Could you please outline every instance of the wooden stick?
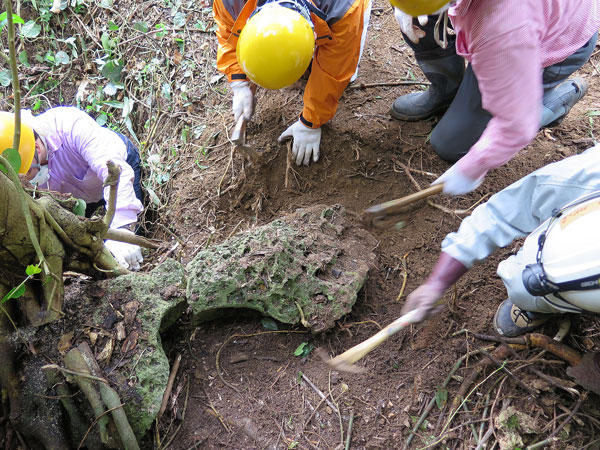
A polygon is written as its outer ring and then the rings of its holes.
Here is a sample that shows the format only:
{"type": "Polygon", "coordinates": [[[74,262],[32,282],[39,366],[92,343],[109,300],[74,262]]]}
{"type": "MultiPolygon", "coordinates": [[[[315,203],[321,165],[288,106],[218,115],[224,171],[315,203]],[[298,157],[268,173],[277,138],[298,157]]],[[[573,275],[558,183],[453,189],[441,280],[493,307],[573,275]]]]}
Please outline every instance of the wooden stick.
{"type": "Polygon", "coordinates": [[[338,408],[330,401],[327,398],[311,381],[304,373],[301,373],[301,376],[304,381],[324,400],[334,412],[338,413],[338,408]]]}
{"type": "Polygon", "coordinates": [[[370,214],[378,216],[389,214],[397,212],[402,208],[410,204],[436,194],[442,192],[444,184],[440,183],[404,197],[386,202],[367,208],[365,211],[370,214]]]}
{"type": "Polygon", "coordinates": [[[182,354],[178,354],[173,365],[167,384],[157,418],[160,419],[164,413],[166,409],[167,403],[172,390],[174,380],[179,368],[180,363],[182,358],[182,354]]]}
{"type": "Polygon", "coordinates": [[[407,326],[415,322],[414,318],[419,310],[415,309],[402,316],[368,339],[360,343],[334,358],[325,361],[333,370],[343,371],[353,373],[360,373],[365,369],[352,365],[357,361],[363,357],[393,335],[407,326]]]}

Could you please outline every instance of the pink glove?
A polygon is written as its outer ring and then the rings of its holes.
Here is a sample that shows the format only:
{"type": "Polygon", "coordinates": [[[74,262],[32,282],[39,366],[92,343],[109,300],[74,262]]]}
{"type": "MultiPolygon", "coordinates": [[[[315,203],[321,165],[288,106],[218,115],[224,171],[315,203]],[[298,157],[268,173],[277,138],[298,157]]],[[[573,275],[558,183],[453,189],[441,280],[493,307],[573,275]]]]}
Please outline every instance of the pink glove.
{"type": "Polygon", "coordinates": [[[415,317],[415,321],[422,321],[430,315],[438,313],[443,308],[443,304],[438,303],[447,288],[456,282],[468,269],[460,262],[446,253],[442,252],[439,257],[437,262],[430,275],[424,284],[420,286],[409,295],[401,313],[405,314],[417,308],[419,312],[415,317]]]}

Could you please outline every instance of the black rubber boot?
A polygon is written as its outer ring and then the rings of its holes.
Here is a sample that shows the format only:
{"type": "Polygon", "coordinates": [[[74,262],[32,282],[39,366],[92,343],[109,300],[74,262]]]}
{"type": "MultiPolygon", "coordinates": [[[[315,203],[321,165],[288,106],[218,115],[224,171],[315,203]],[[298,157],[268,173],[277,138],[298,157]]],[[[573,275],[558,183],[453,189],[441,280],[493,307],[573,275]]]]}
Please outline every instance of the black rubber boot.
{"type": "Polygon", "coordinates": [[[400,97],[395,100],[390,110],[391,117],[399,120],[410,121],[423,120],[446,110],[454,98],[464,75],[465,67],[464,59],[456,54],[452,54],[434,59],[421,60],[417,59],[419,66],[431,84],[426,91],[407,94],[400,97]]]}

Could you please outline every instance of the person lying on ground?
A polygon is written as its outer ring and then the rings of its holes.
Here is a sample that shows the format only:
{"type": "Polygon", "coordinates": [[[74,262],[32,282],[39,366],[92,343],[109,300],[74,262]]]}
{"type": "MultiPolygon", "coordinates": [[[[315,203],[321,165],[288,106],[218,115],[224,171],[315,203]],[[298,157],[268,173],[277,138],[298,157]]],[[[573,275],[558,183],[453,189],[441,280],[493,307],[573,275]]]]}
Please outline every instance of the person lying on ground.
{"type": "Polygon", "coordinates": [[[441,245],[442,251],[432,271],[426,281],[408,296],[403,313],[418,309],[416,320],[422,320],[442,310],[440,301],[445,291],[478,262],[482,261],[498,248],[508,246],[516,239],[528,235],[518,253],[501,262],[496,270],[507,290],[507,298],[499,305],[493,321],[493,327],[501,336],[514,337],[528,333],[558,315],[573,313],[600,312],[600,241],[596,238],[600,214],[600,144],[582,153],[548,165],[528,175],[495,194],[463,220],[458,230],[446,236],[441,245]]]}
{"type": "Polygon", "coordinates": [[[280,89],[295,83],[307,70],[309,74],[304,93],[304,107],[298,119],[279,136],[279,143],[288,138],[293,139],[292,151],[297,165],[318,161],[320,154],[321,126],[330,120],[335,114],[342,94],[347,85],[357,77],[358,65],[365,42],[371,8],[371,0],[251,0],[245,1],[215,0],[213,4],[214,18],[218,25],[217,69],[227,75],[233,94],[232,110],[236,122],[242,115],[247,121],[252,118],[255,108],[254,84],[269,89],[280,89]]]}
{"type": "Polygon", "coordinates": [[[595,47],[600,23],[600,8],[597,0],[444,0],[390,0],[407,44],[413,49],[418,64],[431,84],[426,91],[404,95],[395,100],[389,112],[393,118],[406,121],[423,120],[448,109],[431,133],[430,142],[435,152],[443,159],[454,164],[437,182],[445,181],[444,192],[451,195],[464,194],[477,188],[488,171],[504,164],[533,140],[540,128],[559,124],[577,101],[586,94],[589,85],[583,78],[568,78],[588,61],[595,47]],[[448,16],[454,31],[450,36],[446,28],[448,16]],[[464,58],[469,62],[465,70],[464,58]]]}
{"type": "MultiPolygon", "coordinates": [[[[111,228],[124,228],[134,232],[137,225],[137,216],[143,209],[143,196],[140,183],[140,160],[138,148],[125,136],[101,126],[87,114],[75,107],[54,107],[35,117],[29,110],[22,110],[21,117],[23,125],[32,129],[35,136],[35,150],[32,163],[26,178],[41,189],[49,189],[83,199],[87,204],[85,217],[90,217],[97,208],[104,205],[109,192],[109,187],[102,184],[109,173],[105,162],[110,160],[121,167],[116,203],[116,209],[111,228]]],[[[140,247],[136,245],[107,239],[104,243],[119,263],[128,270],[138,270],[143,259],[140,247]]]]}

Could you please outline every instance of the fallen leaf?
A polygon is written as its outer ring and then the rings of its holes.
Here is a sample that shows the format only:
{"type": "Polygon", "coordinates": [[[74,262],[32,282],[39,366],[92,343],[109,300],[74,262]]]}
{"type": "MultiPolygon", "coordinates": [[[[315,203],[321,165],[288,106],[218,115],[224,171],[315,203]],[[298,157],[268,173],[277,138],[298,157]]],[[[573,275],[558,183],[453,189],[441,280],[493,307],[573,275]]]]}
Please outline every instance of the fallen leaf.
{"type": "Polygon", "coordinates": [[[96,342],[98,337],[98,333],[90,331],[88,332],[88,336],[90,340],[91,346],[94,346],[96,342]]]}
{"type": "Polygon", "coordinates": [[[133,330],[125,340],[122,345],[121,348],[121,352],[124,354],[134,349],[136,345],[137,341],[139,335],[137,331],[133,330]]]}
{"type": "Polygon", "coordinates": [[[58,350],[60,354],[65,355],[72,345],[71,342],[73,338],[74,332],[72,331],[70,332],[65,334],[61,336],[57,345],[58,350]]]}
{"type": "Polygon", "coordinates": [[[122,322],[118,322],[115,326],[116,330],[116,338],[118,341],[122,341],[126,337],[126,333],[125,326],[123,321],[120,321],[122,322]]]}
{"type": "Polygon", "coordinates": [[[123,315],[125,324],[131,325],[135,319],[138,310],[141,304],[136,300],[134,300],[129,302],[123,306],[123,315]]]}
{"type": "Polygon", "coordinates": [[[98,362],[108,362],[110,359],[112,355],[114,348],[114,339],[110,338],[103,349],[98,355],[97,358],[98,362]]]}

